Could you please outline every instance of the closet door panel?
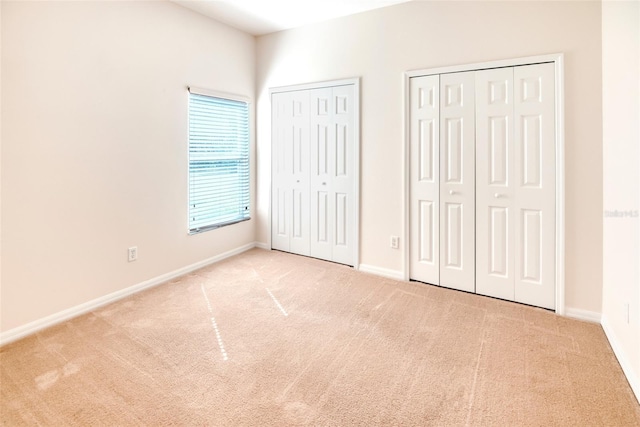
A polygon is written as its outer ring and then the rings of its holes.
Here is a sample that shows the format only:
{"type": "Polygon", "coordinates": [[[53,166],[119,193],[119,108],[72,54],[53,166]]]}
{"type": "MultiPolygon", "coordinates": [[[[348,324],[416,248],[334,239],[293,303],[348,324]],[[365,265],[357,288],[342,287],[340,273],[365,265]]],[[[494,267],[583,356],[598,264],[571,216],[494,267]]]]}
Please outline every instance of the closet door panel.
{"type": "Polygon", "coordinates": [[[286,134],[290,133],[291,144],[286,146],[287,156],[291,156],[291,165],[292,169],[291,180],[292,215],[290,246],[290,251],[303,255],[309,255],[310,251],[309,204],[309,147],[310,125],[309,91],[296,91],[291,94],[292,116],[291,128],[285,130],[286,134]]]}
{"type": "Polygon", "coordinates": [[[439,281],[440,260],[439,237],[439,108],[440,85],[439,75],[411,78],[410,83],[410,231],[410,279],[438,285],[439,281]]]}
{"type": "Polygon", "coordinates": [[[514,165],[513,92],[513,68],[476,71],[476,261],[476,293],[510,300],[514,300],[514,255],[514,187],[515,170],[514,165]]]}
{"type": "Polygon", "coordinates": [[[292,143],[291,139],[292,133],[288,131],[293,128],[293,101],[290,93],[274,93],[272,97],[272,201],[272,248],[286,251],[290,251],[290,245],[292,201],[292,183],[293,167],[291,161],[291,156],[287,155],[287,149],[292,143]]]}
{"type": "Polygon", "coordinates": [[[555,309],[555,112],[555,93],[554,64],[547,63],[514,68],[514,99],[516,188],[517,196],[515,205],[516,215],[515,245],[517,255],[515,269],[515,301],[551,309],[555,309]]]}
{"type": "Polygon", "coordinates": [[[440,285],[447,287],[471,292],[475,291],[475,122],[475,81],[474,72],[457,73],[440,75],[440,234],[440,285]]]}
{"type": "Polygon", "coordinates": [[[334,240],[333,231],[335,227],[335,199],[333,195],[333,182],[332,177],[335,172],[335,165],[333,159],[335,152],[332,147],[335,143],[335,130],[332,124],[333,114],[331,106],[332,100],[332,88],[327,88],[312,90],[310,95],[311,115],[311,127],[310,148],[311,152],[310,179],[311,214],[310,224],[311,230],[311,256],[327,260],[332,260],[334,240]]]}
{"type": "Polygon", "coordinates": [[[331,211],[334,227],[333,234],[332,261],[350,265],[354,264],[353,256],[355,241],[355,185],[356,181],[355,172],[355,155],[356,151],[355,128],[356,124],[355,107],[355,89],[353,85],[346,85],[333,87],[330,107],[333,109],[332,131],[335,135],[329,146],[329,156],[332,191],[328,192],[333,196],[331,211]]]}

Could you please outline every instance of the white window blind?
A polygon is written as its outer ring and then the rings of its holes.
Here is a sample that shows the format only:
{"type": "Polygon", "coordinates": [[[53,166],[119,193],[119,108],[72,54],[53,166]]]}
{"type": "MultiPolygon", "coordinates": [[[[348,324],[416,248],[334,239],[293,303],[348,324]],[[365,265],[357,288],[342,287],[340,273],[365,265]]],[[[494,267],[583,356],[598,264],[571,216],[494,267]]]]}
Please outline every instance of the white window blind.
{"type": "Polygon", "coordinates": [[[247,102],[200,94],[190,90],[189,99],[189,233],[195,233],[250,219],[249,202],[250,198],[249,167],[249,110],[247,102]]]}

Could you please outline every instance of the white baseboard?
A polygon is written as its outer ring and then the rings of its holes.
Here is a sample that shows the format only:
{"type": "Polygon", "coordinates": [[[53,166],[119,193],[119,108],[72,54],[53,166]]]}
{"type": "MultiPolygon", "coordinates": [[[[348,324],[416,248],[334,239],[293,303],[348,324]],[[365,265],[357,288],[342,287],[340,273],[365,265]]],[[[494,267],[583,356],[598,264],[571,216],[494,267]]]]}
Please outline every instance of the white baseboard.
{"type": "Polygon", "coordinates": [[[594,323],[601,323],[601,313],[595,312],[579,309],[569,307],[565,307],[565,316],[577,319],[594,323]]]}
{"type": "Polygon", "coordinates": [[[100,307],[129,296],[136,293],[166,282],[175,278],[230,257],[242,253],[259,245],[255,243],[250,243],[240,247],[156,277],[118,291],[106,295],[59,312],[15,328],[6,331],[0,332],[0,346],[4,345],[80,315],[87,313],[100,307]]]}
{"type": "Polygon", "coordinates": [[[621,367],[639,403],[640,403],[640,380],[634,371],[630,362],[623,350],[617,338],[606,317],[603,317],[601,323],[606,336],[621,367]]]}
{"type": "Polygon", "coordinates": [[[404,280],[404,275],[402,271],[398,271],[365,264],[359,264],[359,271],[373,274],[401,281],[404,280]]]}

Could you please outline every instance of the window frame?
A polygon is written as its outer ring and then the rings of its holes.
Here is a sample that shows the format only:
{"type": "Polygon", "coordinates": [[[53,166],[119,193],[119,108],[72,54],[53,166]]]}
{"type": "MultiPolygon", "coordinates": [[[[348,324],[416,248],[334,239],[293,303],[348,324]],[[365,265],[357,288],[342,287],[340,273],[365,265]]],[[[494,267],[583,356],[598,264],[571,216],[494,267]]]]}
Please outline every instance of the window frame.
{"type": "MultiPolygon", "coordinates": [[[[193,235],[250,220],[251,218],[251,143],[252,131],[251,99],[245,96],[190,86],[187,86],[187,200],[187,223],[188,235],[193,235]],[[246,207],[247,215],[240,215],[232,220],[213,222],[209,224],[196,227],[192,227],[192,172],[191,168],[192,162],[192,155],[191,150],[192,146],[191,133],[192,126],[191,115],[191,95],[197,95],[206,97],[215,98],[225,101],[229,101],[245,103],[247,108],[246,115],[247,127],[246,150],[246,162],[247,166],[246,177],[246,190],[248,197],[246,207]]],[[[243,160],[238,160],[238,165],[243,160]]],[[[244,183],[240,186],[244,188],[244,183]]]]}

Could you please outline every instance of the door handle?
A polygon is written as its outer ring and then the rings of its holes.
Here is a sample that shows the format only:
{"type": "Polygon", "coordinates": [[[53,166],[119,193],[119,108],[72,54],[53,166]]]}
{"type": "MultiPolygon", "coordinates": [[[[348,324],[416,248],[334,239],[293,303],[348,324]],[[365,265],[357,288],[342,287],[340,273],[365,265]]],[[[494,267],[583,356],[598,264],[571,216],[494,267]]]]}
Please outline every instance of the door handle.
{"type": "Polygon", "coordinates": [[[495,193],[494,196],[494,198],[499,198],[504,197],[504,195],[497,193],[495,193]]]}
{"type": "Polygon", "coordinates": [[[326,185],[326,182],[322,182],[322,185],[326,185]]]}
{"type": "Polygon", "coordinates": [[[449,193],[449,195],[455,195],[459,193],[453,190],[450,190],[449,193]]]}

